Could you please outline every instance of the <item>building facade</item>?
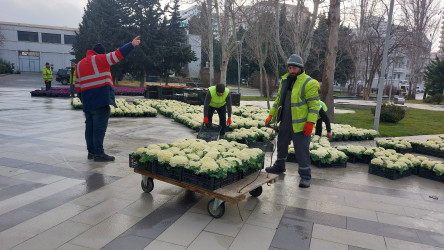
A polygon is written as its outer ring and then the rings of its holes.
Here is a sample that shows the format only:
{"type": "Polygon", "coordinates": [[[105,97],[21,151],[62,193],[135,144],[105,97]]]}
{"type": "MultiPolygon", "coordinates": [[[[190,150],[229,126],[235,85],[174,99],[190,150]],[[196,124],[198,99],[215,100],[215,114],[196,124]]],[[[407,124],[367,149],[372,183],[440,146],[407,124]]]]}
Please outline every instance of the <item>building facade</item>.
{"type": "Polygon", "coordinates": [[[38,72],[42,70],[46,62],[50,63],[54,71],[62,68],[69,67],[74,56],[69,53],[72,51],[72,45],[75,38],[75,32],[77,29],[73,28],[48,26],[18,23],[0,22],[0,31],[4,37],[3,46],[0,47],[0,58],[13,63],[16,71],[31,72],[38,72]]]}

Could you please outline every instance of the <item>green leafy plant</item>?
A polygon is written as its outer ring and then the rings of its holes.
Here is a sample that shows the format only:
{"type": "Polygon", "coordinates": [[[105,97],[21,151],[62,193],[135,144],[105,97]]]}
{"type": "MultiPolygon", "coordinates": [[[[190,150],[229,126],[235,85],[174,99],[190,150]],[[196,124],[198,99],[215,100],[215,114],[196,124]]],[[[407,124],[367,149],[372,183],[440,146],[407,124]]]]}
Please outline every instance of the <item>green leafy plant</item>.
{"type": "Polygon", "coordinates": [[[434,96],[428,96],[425,100],[424,98],[424,102],[429,103],[434,103],[438,104],[442,103],[444,99],[444,95],[442,94],[437,93],[437,94],[432,95],[434,96]]]}
{"type": "MultiPolygon", "coordinates": [[[[391,105],[383,104],[381,107],[380,120],[383,122],[389,122],[396,123],[403,119],[405,116],[406,110],[403,108],[399,106],[395,105],[391,105]]],[[[374,116],[375,113],[375,108],[372,108],[371,111],[374,116]]]]}

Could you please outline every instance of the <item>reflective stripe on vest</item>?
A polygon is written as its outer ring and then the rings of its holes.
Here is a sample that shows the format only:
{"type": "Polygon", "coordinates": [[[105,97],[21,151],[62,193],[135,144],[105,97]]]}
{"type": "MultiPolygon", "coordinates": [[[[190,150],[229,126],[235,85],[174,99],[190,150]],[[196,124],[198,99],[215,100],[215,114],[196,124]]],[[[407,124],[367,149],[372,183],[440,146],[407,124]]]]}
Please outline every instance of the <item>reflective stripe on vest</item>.
{"type": "Polygon", "coordinates": [[[305,91],[305,87],[307,83],[311,80],[311,78],[307,78],[302,87],[301,92],[301,99],[302,101],[298,103],[291,103],[291,107],[297,107],[302,106],[306,104],[307,104],[305,100],[304,101],[305,91]]]}
{"type": "MultiPolygon", "coordinates": [[[[99,73],[98,67],[96,61],[96,57],[95,55],[91,57],[91,61],[94,72],[94,73],[95,74],[87,76],[78,78],[78,82],[76,78],[76,87],[78,87],[82,89],[83,90],[103,86],[104,84],[108,84],[112,85],[113,84],[111,72],[105,72],[99,73]],[[90,82],[80,84],[80,82],[85,82],[89,80],[93,80],[90,82]]],[[[79,70],[80,61],[77,66],[77,70],[79,70]]],[[[108,55],[112,54],[116,54],[114,52],[112,53],[107,54],[107,58],[108,60],[108,55]]],[[[80,76],[80,71],[79,74],[80,76]]]]}

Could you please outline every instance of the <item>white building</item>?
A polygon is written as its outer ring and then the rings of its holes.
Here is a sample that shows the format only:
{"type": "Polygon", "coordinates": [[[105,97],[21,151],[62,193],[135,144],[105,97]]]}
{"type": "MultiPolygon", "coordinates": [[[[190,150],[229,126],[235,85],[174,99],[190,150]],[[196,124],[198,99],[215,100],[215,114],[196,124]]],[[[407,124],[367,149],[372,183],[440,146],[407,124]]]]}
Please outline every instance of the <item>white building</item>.
{"type": "Polygon", "coordinates": [[[191,50],[194,51],[197,58],[197,61],[191,62],[187,64],[188,69],[189,73],[189,77],[194,78],[199,78],[201,66],[201,37],[198,35],[187,34],[187,41],[190,46],[191,46],[191,50]]]}
{"type": "Polygon", "coordinates": [[[38,25],[18,23],[0,22],[0,31],[4,37],[3,46],[0,47],[0,58],[15,64],[15,70],[37,72],[42,70],[46,62],[50,63],[55,71],[61,68],[69,67],[74,56],[70,54],[77,29],[73,28],[49,26],[38,25]]]}

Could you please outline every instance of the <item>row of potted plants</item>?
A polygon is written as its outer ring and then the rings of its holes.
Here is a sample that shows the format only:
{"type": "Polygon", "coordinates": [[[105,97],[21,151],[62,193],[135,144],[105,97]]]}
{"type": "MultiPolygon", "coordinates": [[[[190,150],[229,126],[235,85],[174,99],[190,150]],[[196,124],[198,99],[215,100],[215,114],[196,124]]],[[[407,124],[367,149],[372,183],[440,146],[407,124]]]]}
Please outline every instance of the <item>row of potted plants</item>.
{"type": "MultiPolygon", "coordinates": [[[[345,153],[340,151],[335,148],[331,147],[329,140],[325,137],[321,137],[316,135],[311,138],[310,148],[309,146],[310,152],[310,156],[312,165],[322,168],[345,168],[347,163],[348,157],[345,153]]],[[[297,161],[294,150],[294,147],[292,143],[289,147],[289,153],[288,151],[287,161],[293,162],[297,161]]]]}
{"type": "MultiPolygon", "coordinates": [[[[223,140],[207,142],[197,139],[180,139],[173,143],[169,144],[153,144],[139,149],[129,157],[137,160],[138,164],[133,165],[132,167],[148,171],[181,181],[189,182],[190,184],[197,185],[202,184],[206,188],[213,190],[222,186],[211,186],[211,183],[219,183],[215,180],[226,180],[235,181],[262,168],[265,155],[261,150],[253,148],[249,149],[246,145],[235,142],[230,142],[223,140]],[[208,180],[206,184],[201,182],[202,178],[208,180]]],[[[218,182],[227,186],[230,182],[218,182]]]]}
{"type": "MultiPolygon", "coordinates": [[[[136,105],[129,103],[124,99],[115,99],[118,108],[113,107],[115,106],[110,105],[110,117],[153,117],[157,116],[157,110],[146,104],[142,104],[136,105]]],[[[73,109],[82,109],[83,106],[79,98],[73,98],[71,102],[73,109]]]]}
{"type": "Polygon", "coordinates": [[[70,92],[69,88],[65,87],[53,87],[49,90],[44,90],[43,88],[40,90],[35,90],[30,92],[32,97],[70,97],[70,92]]]}
{"type": "Polygon", "coordinates": [[[407,138],[394,138],[379,140],[377,141],[377,145],[387,149],[395,149],[396,151],[401,153],[416,152],[428,155],[444,158],[444,138],[440,137],[433,137],[425,141],[412,140],[407,138]]]}

